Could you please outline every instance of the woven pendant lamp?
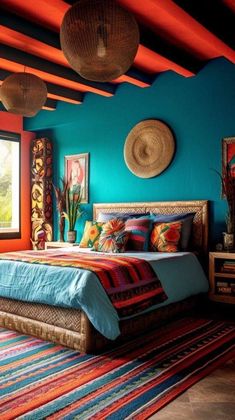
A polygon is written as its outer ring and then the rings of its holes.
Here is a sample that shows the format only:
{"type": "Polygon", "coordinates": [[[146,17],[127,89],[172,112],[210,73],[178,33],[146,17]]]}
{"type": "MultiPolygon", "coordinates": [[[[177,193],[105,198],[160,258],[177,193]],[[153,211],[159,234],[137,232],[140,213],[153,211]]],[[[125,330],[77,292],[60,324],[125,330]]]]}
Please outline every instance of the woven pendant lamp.
{"type": "Polygon", "coordinates": [[[31,117],[35,116],[45,103],[47,98],[47,89],[45,83],[38,77],[33,74],[24,72],[20,72],[18,73],[12,74],[6,78],[2,84],[0,91],[1,100],[5,108],[10,112],[16,114],[22,115],[26,117],[31,117]]]}
{"type": "Polygon", "coordinates": [[[138,48],[139,40],[139,33],[138,26],[135,19],[129,12],[122,8],[113,0],[81,0],[76,3],[66,12],[61,26],[60,33],[61,48],[65,56],[72,68],[84,78],[93,81],[108,82],[118,77],[126,72],[132,64],[138,48]]]}

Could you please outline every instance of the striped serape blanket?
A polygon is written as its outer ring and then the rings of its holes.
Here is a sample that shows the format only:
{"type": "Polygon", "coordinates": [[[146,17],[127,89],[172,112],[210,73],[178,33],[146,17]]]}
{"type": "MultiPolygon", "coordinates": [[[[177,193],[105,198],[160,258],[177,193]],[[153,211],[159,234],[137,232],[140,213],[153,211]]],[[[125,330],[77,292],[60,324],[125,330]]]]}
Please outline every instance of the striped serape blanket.
{"type": "Polygon", "coordinates": [[[152,267],[147,261],[138,258],[109,255],[86,254],[79,252],[68,252],[64,253],[61,249],[54,251],[31,251],[11,252],[0,255],[0,260],[5,260],[18,261],[33,264],[39,264],[63,267],[69,267],[88,270],[95,273],[117,311],[119,316],[127,316],[135,314],[163,301],[168,299],[162,287],[161,283],[152,267]]]}

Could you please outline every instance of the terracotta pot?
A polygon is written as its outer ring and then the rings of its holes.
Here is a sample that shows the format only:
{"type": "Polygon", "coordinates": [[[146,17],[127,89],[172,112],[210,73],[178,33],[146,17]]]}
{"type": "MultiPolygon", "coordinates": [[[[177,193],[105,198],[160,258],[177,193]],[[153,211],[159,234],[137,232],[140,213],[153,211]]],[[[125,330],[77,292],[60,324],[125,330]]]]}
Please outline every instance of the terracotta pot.
{"type": "Polygon", "coordinates": [[[67,234],[67,241],[70,243],[75,243],[76,241],[76,233],[78,233],[74,230],[75,231],[68,231],[67,234]]]}

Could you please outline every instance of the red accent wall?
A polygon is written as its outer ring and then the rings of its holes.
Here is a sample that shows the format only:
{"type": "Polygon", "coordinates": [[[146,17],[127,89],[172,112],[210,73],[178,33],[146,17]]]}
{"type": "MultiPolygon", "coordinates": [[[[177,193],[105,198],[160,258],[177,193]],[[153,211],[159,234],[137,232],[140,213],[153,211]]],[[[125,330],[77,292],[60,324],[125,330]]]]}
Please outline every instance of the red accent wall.
{"type": "Polygon", "coordinates": [[[23,117],[5,112],[0,112],[0,130],[18,133],[22,134],[21,135],[21,239],[14,239],[0,240],[0,252],[4,252],[27,249],[31,248],[30,238],[31,234],[30,209],[31,205],[30,198],[30,144],[32,139],[35,138],[35,133],[29,132],[23,130],[23,117]]]}

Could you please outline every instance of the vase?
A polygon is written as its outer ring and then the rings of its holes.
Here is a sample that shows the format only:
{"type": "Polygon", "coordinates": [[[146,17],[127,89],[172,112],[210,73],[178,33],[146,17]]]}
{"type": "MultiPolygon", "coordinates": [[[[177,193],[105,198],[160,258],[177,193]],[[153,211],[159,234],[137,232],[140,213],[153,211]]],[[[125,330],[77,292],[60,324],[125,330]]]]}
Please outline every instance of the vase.
{"type": "Polygon", "coordinates": [[[67,241],[70,243],[75,243],[76,241],[76,233],[78,233],[74,230],[72,231],[68,231],[67,234],[67,241]]]}
{"type": "Polygon", "coordinates": [[[229,251],[231,251],[233,249],[234,243],[234,234],[232,233],[223,232],[223,240],[224,250],[229,251]]]}

